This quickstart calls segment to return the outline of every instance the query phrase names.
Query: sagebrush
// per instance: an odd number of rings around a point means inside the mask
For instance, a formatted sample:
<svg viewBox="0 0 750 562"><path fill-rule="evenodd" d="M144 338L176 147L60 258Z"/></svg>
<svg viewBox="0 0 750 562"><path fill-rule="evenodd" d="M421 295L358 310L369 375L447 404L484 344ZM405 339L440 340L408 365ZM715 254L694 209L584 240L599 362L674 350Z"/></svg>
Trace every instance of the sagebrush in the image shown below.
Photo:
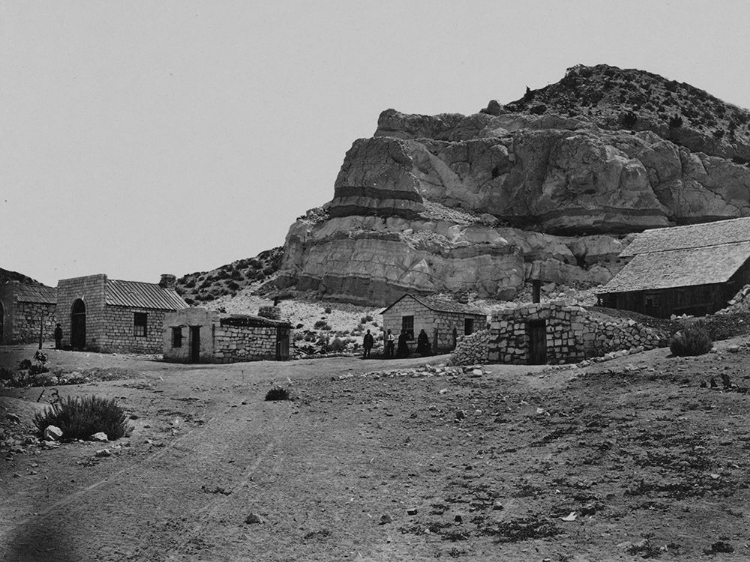
<svg viewBox="0 0 750 562"><path fill-rule="evenodd" d="M81 439L87 439L92 435L99 432L105 432L109 440L115 440L121 438L129 432L126 415L114 399L106 399L93 396L91 397L68 397L44 411L35 414L33 421L39 432L41 438L46 427L53 424L62 431L64 440Z"/></svg>
<svg viewBox="0 0 750 562"><path fill-rule="evenodd" d="M673 355L678 356L696 356L706 354L712 349L713 345L711 338L707 330L701 326L690 326L673 335L670 341L670 349Z"/></svg>

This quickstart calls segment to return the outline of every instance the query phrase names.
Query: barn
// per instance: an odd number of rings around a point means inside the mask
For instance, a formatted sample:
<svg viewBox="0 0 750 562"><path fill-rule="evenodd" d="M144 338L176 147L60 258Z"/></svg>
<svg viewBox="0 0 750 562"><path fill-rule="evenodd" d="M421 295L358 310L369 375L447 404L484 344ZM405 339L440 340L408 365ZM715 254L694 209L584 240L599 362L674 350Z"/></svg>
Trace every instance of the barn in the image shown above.
<svg viewBox="0 0 750 562"><path fill-rule="evenodd" d="M450 351L456 346L456 340L458 336L468 335L476 331L485 329L487 325L487 314L475 306L451 301L434 296L418 296L405 294L382 311L384 334L390 329L396 339L402 331L406 334L407 342L411 352L416 351L417 337L422 329L427 333L433 352L438 353Z"/></svg>
<svg viewBox="0 0 750 562"><path fill-rule="evenodd" d="M0 286L0 344L14 344L39 342L41 335L43 342L53 337L56 320L56 289L42 285L34 285L11 281Z"/></svg>
<svg viewBox="0 0 750 562"><path fill-rule="evenodd" d="M109 279L104 273L82 277L60 280L57 287L57 315L63 329L63 346L94 351L107 352L160 354L162 350L164 316L169 312L187 307L187 303L178 295L175 288L175 275L162 275L160 283L152 283Z"/></svg>
<svg viewBox="0 0 750 562"><path fill-rule="evenodd" d="M618 257L630 260L615 277L597 292L600 305L607 307L637 312L660 318L668 318L672 315L689 315L700 316L713 313L723 308L742 287L750 282L750 218L740 218L707 223L649 230L639 234Z"/></svg>

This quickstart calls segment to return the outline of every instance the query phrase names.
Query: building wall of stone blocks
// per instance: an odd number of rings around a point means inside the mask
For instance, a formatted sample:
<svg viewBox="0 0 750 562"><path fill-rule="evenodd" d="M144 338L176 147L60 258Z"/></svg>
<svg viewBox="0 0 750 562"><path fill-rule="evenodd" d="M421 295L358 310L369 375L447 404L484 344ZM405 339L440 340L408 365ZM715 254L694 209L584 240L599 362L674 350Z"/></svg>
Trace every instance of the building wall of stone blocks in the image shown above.
<svg viewBox="0 0 750 562"><path fill-rule="evenodd" d="M591 315L582 307L559 302L529 304L495 313L491 320L488 358L490 362L517 364L528 364L530 360L530 347L529 324L535 321L544 321L546 337L546 363L553 364L576 362L591 357L600 356L612 351L636 348L651 349L659 346L661 337L657 332L632 320L620 319L605 320Z"/></svg>
<svg viewBox="0 0 750 562"><path fill-rule="evenodd" d="M95 351L101 351L106 331L105 305L106 291L106 275L101 274L82 277L60 280L57 287L57 316L63 330L63 346L70 345L72 321L72 308L76 300L80 299L84 302L86 309L86 348Z"/></svg>
<svg viewBox="0 0 750 562"><path fill-rule="evenodd" d="M164 320L162 334L162 351L165 360L177 362L191 362L192 340L192 333L189 327L195 327L199 329L199 362L212 363L214 351L214 326L219 324L219 313L201 308L188 308L166 313ZM173 329L179 329L182 337L180 347L173 347Z"/></svg>
<svg viewBox="0 0 750 562"><path fill-rule="evenodd" d="M458 337L464 335L465 321L468 317L474 320L474 331L485 329L487 322L487 317L483 315L455 312L434 311L407 295L383 313L383 328L384 336L390 328L396 340L401 331L403 316L414 316L414 340L408 341L411 352L416 351L417 337L423 328L427 334L431 345L434 349L435 330L437 330L437 348L439 352L450 351L454 346L453 330L456 329Z"/></svg>
<svg viewBox="0 0 750 562"><path fill-rule="evenodd" d="M105 352L128 353L157 354L162 353L163 330L164 320L167 311L142 308L133 308L114 306L106 306L104 310L104 320L106 328L101 336L98 344L99 350ZM146 336L135 336L134 313L146 313Z"/></svg>
<svg viewBox="0 0 750 562"><path fill-rule="evenodd" d="M256 327L246 326L216 326L214 344L214 360L219 363L227 363L264 360L276 360L277 326L260 326Z"/></svg>
<svg viewBox="0 0 750 562"><path fill-rule="evenodd" d="M0 287L0 303L2 307L2 337L1 344L37 343L40 337L40 322L43 326L42 335L42 342L54 340L54 330L56 322L56 303L31 302L18 299L15 289L17 284L10 283Z"/></svg>

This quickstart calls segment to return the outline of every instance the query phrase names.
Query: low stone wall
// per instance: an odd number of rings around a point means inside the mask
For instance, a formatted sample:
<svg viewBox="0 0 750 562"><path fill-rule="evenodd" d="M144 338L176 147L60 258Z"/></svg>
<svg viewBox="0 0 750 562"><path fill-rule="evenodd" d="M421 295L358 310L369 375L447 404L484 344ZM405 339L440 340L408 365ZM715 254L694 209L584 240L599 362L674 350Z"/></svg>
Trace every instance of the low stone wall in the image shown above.
<svg viewBox="0 0 750 562"><path fill-rule="evenodd" d="M450 359L451 364L462 365L480 362L519 364L530 364L531 346L529 327L532 322L544 323L546 355L546 364L574 363L588 358L602 356L611 352L636 348L643 350L659 347L662 336L657 331L629 319L619 319L600 314L594 314L581 307L565 301L529 304L498 312L493 315L486 343L487 348L486 359L481 347L483 339L478 337L475 341L464 337Z"/></svg>
<svg viewBox="0 0 750 562"><path fill-rule="evenodd" d="M483 364L488 362L489 351L490 329L485 329L467 336L460 337L456 348L448 360L448 365L468 365Z"/></svg>

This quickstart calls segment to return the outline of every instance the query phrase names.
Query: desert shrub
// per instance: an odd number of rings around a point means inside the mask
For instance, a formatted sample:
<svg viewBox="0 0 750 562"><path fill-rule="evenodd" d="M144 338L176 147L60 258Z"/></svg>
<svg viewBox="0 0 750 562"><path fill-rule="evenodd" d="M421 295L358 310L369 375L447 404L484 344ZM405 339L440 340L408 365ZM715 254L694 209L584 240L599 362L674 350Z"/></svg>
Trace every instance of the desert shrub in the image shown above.
<svg viewBox="0 0 750 562"><path fill-rule="evenodd" d="M196 285L195 279L191 279L184 283L185 288L194 288Z"/></svg>
<svg viewBox="0 0 750 562"><path fill-rule="evenodd" d="M7 381L8 381L12 380L14 373L10 370L3 367L0 367L0 380Z"/></svg>
<svg viewBox="0 0 750 562"><path fill-rule="evenodd" d="M326 330L331 330L331 326L324 320L319 320L315 322L314 327L315 329Z"/></svg>
<svg viewBox="0 0 750 562"><path fill-rule="evenodd" d="M263 273L265 276L269 276L273 274L276 270L272 267L270 266L268 266L263 269Z"/></svg>
<svg viewBox="0 0 750 562"><path fill-rule="evenodd" d="M300 329L304 327L304 324L302 323L298 323L295 327L295 329Z"/></svg>
<svg viewBox="0 0 750 562"><path fill-rule="evenodd" d="M267 392L265 397L265 401L273 401L290 400L289 392L286 388L276 386Z"/></svg>
<svg viewBox="0 0 750 562"><path fill-rule="evenodd" d="M49 371L49 370L45 365L41 364L34 364L29 367L28 372L31 376L37 375L50 372Z"/></svg>
<svg viewBox="0 0 750 562"><path fill-rule="evenodd" d="M21 370L27 370L32 366L32 362L28 359L23 359L19 364L18 369Z"/></svg>
<svg viewBox="0 0 750 562"><path fill-rule="evenodd" d="M636 124L638 119L635 113L629 111L621 115L621 122L624 127L628 129L632 129Z"/></svg>
<svg viewBox="0 0 750 562"><path fill-rule="evenodd" d="M672 354L676 356L694 356L706 354L712 349L712 342L707 330L701 326L690 326L672 335L669 346Z"/></svg>
<svg viewBox="0 0 750 562"><path fill-rule="evenodd" d="M227 288L231 291L236 291L240 288L238 284L235 281L231 280L227 283Z"/></svg>
<svg viewBox="0 0 750 562"><path fill-rule="evenodd" d="M373 320L373 316L369 314L361 318L361 323L364 324L368 322L372 322Z"/></svg>
<svg viewBox="0 0 750 562"><path fill-rule="evenodd" d="M326 307L324 310L324 311L326 314L330 314L332 311L333 310L329 307Z"/></svg>
<svg viewBox="0 0 750 562"><path fill-rule="evenodd" d="M68 397L44 411L35 414L33 421L39 432L40 437L43 436L44 429L51 424L62 430L64 439L68 440L77 439L86 439L98 432L105 432L109 440L115 440L125 435L129 430L126 415L113 399L105 399L93 396L80 398Z"/></svg>
<svg viewBox="0 0 750 562"><path fill-rule="evenodd" d="M683 119L678 115L673 115L669 120L669 127L674 129L682 127L683 123Z"/></svg>
<svg viewBox="0 0 750 562"><path fill-rule="evenodd" d="M346 346L346 344L339 338L337 337L331 342L330 347L331 351L335 353L341 353L345 350Z"/></svg>

